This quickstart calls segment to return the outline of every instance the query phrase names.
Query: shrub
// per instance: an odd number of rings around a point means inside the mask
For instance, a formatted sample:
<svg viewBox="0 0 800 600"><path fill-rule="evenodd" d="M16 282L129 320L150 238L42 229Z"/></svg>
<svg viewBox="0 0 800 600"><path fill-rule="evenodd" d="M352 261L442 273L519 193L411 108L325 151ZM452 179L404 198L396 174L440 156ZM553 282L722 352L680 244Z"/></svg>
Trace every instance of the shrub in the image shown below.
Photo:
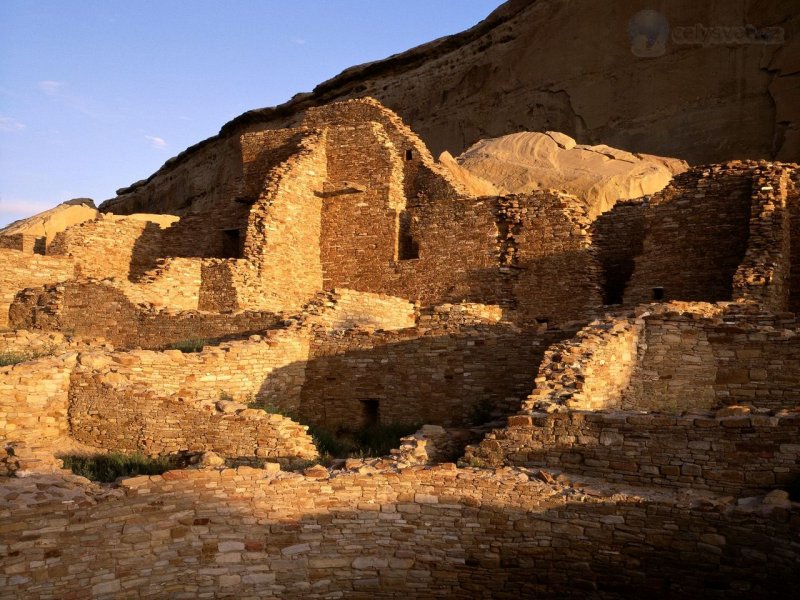
<svg viewBox="0 0 800 600"><path fill-rule="evenodd" d="M182 340L169 345L167 349L173 349L178 350L184 353L197 353L202 351L204 347L209 344L209 341L205 339L191 339Z"/></svg>
<svg viewBox="0 0 800 600"><path fill-rule="evenodd" d="M53 355L56 351L56 347L45 347L37 350L30 350L26 352L0 352L0 367L15 365L24 362L35 359Z"/></svg>
<svg viewBox="0 0 800 600"><path fill-rule="evenodd" d="M368 426L352 432L345 432L338 435L328 429L318 426L310 426L309 431L319 452L324 459L337 458L356 458L377 457L388 455L391 449L399 447L401 438L414 433L420 426L416 424L394 423Z"/></svg>
<svg viewBox="0 0 800 600"><path fill-rule="evenodd" d="M113 482L120 477L144 475L157 475L178 466L177 460L166 457L151 458L138 453L128 455L116 452L106 454L84 455L71 455L62 457L64 467L71 470L76 474L94 481L105 482Z"/></svg>

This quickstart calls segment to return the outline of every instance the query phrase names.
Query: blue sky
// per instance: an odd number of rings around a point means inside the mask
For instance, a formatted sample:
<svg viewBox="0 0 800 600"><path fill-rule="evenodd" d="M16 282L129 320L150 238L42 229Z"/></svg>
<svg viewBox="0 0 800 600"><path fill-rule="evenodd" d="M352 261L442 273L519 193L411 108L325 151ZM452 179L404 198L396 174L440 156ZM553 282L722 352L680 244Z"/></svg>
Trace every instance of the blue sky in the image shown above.
<svg viewBox="0 0 800 600"><path fill-rule="evenodd" d="M225 122L247 110L280 103L353 65L375 60L474 25L501 4L501 0L281 0L73 0L1 0L0 16L3 32L0 36L0 225L33 214L72 197L92 197L98 202L114 196L115 190L150 175L170 157L202 139L214 135Z"/></svg>

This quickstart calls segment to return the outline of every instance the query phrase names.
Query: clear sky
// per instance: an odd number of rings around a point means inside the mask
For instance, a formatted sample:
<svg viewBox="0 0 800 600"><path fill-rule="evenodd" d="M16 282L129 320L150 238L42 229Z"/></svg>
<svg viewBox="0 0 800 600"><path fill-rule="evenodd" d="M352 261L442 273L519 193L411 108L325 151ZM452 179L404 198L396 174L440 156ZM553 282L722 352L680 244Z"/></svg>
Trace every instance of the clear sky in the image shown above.
<svg viewBox="0 0 800 600"><path fill-rule="evenodd" d="M279 104L354 65L375 60L474 25L503 2L497 0L1 0L0 13L0 226L76 197L92 197L98 202L114 196L115 190L151 175L167 159L189 146L218 132L223 123L247 110Z"/></svg>

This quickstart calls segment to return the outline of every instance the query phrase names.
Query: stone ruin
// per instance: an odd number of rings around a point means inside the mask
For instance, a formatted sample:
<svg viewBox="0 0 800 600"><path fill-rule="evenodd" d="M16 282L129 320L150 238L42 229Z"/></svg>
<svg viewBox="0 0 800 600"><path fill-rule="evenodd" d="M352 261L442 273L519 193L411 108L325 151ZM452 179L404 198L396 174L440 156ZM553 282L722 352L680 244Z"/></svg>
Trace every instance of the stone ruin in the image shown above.
<svg viewBox="0 0 800 600"><path fill-rule="evenodd" d="M800 585L800 210L798 165L740 161L689 168L660 192L590 214L583 199L552 189L511 196L474 196L433 158L421 140L392 112L368 98L308 109L284 129L252 129L213 156L183 157L72 224L28 232L20 225L0 236L0 351L30 358L0 369L0 556L0 598L341 598L698 597L775 597ZM74 451L201 456L198 466L99 485L62 469L59 457ZM309 425L343 433L378 423L425 424L386 457L352 458L322 467Z"/></svg>

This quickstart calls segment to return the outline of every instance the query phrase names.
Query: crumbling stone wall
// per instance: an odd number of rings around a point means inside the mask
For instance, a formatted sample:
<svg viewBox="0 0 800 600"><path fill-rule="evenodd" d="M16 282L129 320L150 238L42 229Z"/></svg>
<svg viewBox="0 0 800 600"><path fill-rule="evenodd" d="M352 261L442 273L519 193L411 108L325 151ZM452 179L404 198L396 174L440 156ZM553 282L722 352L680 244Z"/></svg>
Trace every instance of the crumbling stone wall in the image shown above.
<svg viewBox="0 0 800 600"><path fill-rule="evenodd" d="M775 412L715 416L713 412L697 411L680 416L649 413L573 411L569 413L519 415L509 418L509 428L494 431L478 446L469 448L465 460L493 465L511 465L563 470L574 475L601 477L606 480L638 485L707 489L737 497L762 493L776 487L789 487L800 474L800 411Z"/></svg>
<svg viewBox="0 0 800 600"><path fill-rule="evenodd" d="M559 598L596 594L613 598L681 595L712 598L789 596L800 582L794 542L797 534L796 509L765 504L751 507L670 495L651 496L589 489L590 493L537 482L521 471L479 471L443 466L431 469L416 468L388 474L321 473L315 478L246 468L174 472L125 480L119 493L105 495L87 490L65 504L56 486L35 490L42 480L15 479L2 498L0 537L7 550L2 569L3 594L38 599L90 594L99 598L167 593L177 598L220 595L315 599L341 595L357 599L427 597L473 598L477 596Z"/></svg>
<svg viewBox="0 0 800 600"><path fill-rule="evenodd" d="M631 305L654 300L653 288L664 288L664 299L710 301L731 300L734 274L744 258L748 242L752 183L752 164L734 161L725 164L694 168L677 176L669 186L650 199L646 217L646 231L642 253L636 258L634 272L624 296L625 303Z"/></svg>
<svg viewBox="0 0 800 600"><path fill-rule="evenodd" d="M0 313L0 327L5 327L9 325L9 309L17 292L23 289L67 280L75 276L75 264L72 260L65 258L49 257L26 253L19 251L0 248Z"/></svg>
<svg viewBox="0 0 800 600"><path fill-rule="evenodd" d="M789 295L789 302L788 309L796 313L800 313L800 169L795 169L791 174L787 182L787 198L786 203L789 216L790 252Z"/></svg>

